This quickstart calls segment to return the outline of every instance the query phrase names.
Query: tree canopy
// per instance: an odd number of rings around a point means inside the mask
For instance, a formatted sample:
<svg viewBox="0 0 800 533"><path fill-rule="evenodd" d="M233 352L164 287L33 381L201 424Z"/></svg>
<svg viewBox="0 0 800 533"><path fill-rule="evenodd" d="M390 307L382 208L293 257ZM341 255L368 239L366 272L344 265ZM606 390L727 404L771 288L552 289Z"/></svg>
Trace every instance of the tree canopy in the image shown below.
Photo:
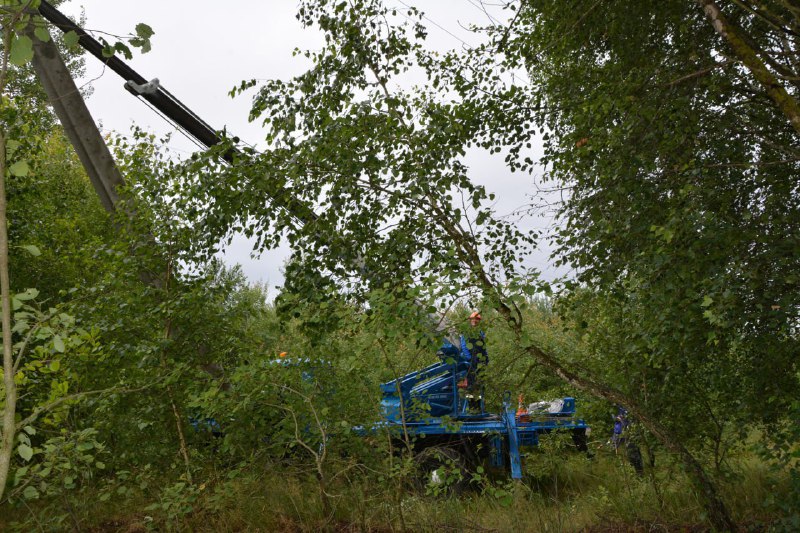
<svg viewBox="0 0 800 533"><path fill-rule="evenodd" d="M576 396L599 428L615 407L628 408L653 475L640 486L667 508L657 469L682 465L712 527L732 530L739 515L719 486L735 478L729 456L763 434L766 454L796 483L798 388L798 268L800 261L800 194L798 172L800 8L785 0L627 2L560 0L504 2L505 23L472 29L482 42L474 48L438 54L427 48L424 14L415 8L399 9L379 0L302 0L297 18L325 35L321 49L306 52L311 68L290 80L243 81L231 95L252 95L251 120L263 122L267 149L261 154L231 138L204 153L179 161L146 131L110 141L125 182L126 209L115 217L103 212L27 69L28 49L20 6L4 8L4 57L18 67L3 70L0 136L8 195L9 249L0 234L0 271L5 305L3 457L12 474L6 495L11 503L40 501L45 511L73 498L131 498L159 485L158 501L145 509L176 520L186 519L195 506L218 510L238 476L263 469L300 481L311 473L326 527L337 511L334 490L363 492L373 482L405 530L406 484L419 464L410 438L380 432L379 384L428 365L448 329L459 330L473 308L483 311L493 363L487 370L488 404L499 413L503 389ZM493 195L474 181L467 156L478 149L500 155L526 188L532 179L563 192L556 235L525 230L495 211ZM256 239L258 252L286 240L294 251L274 304L262 286L249 286L239 270L222 267L215 256L236 231ZM526 259L550 237L555 245L554 262L570 267L574 276L547 284ZM516 489L487 479L481 466L470 482L506 505ZM531 454L525 472L539 482L537 467L552 474L562 459ZM787 509L798 494L779 490Z"/></svg>

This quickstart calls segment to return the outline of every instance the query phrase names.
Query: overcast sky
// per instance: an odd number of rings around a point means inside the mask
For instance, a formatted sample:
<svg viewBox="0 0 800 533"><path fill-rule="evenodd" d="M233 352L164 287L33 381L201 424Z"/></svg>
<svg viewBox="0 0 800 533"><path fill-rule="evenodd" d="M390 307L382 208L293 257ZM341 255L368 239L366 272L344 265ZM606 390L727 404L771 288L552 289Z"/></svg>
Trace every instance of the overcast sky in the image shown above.
<svg viewBox="0 0 800 533"><path fill-rule="evenodd" d="M225 2L202 0L70 0L59 7L65 14L77 18L84 10L87 29L121 35L130 33L139 21L150 25L155 32L152 51L143 55L136 52L129 64L147 79L159 78L161 84L213 127L235 134L250 144L259 145L262 140L261 126L247 122L250 99L246 96L233 99L227 96L230 89L244 79L285 79L303 72L309 65L305 59L292 53L295 48L316 49L323 41L315 30L303 29L295 17L298 0L229 0ZM128 132L133 123L158 135L173 131L171 148L186 156L197 148L151 110L124 90L122 79L91 57L87 57L86 76L77 83L92 85L93 93L86 103L104 131ZM431 49L443 50L475 45L481 38L465 29L474 24L484 25L491 22L476 0L386 0L387 4L406 9L403 4L416 6L425 12L429 31L428 44ZM507 171L500 157L476 150L467 154L472 180L497 194L497 213L508 214L526 204L526 196L535 190L532 177ZM280 249L263 253L260 258L251 258L252 245L243 238L237 238L222 256L227 264L241 264L249 280L266 282L271 287L282 284L281 268L288 251ZM549 250L542 250L531 259L531 265L540 268L546 278L554 278L557 271L548 263ZM521 227L527 229L546 227L551 223L549 218L520 220ZM505 13L496 9L489 14L497 20L504 20Z"/></svg>

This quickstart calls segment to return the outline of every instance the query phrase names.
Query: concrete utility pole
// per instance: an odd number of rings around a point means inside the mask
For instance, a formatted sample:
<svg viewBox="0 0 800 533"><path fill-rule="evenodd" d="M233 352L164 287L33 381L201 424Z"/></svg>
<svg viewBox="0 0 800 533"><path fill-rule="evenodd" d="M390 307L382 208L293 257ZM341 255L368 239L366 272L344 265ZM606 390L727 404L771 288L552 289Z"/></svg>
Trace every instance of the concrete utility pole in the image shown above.
<svg viewBox="0 0 800 533"><path fill-rule="evenodd" d="M126 184L116 165L112 156L85 103L52 38L45 42L38 39L31 30L29 35L33 41L33 66L66 133L89 177L104 208L111 213L115 213L119 200L118 188Z"/></svg>

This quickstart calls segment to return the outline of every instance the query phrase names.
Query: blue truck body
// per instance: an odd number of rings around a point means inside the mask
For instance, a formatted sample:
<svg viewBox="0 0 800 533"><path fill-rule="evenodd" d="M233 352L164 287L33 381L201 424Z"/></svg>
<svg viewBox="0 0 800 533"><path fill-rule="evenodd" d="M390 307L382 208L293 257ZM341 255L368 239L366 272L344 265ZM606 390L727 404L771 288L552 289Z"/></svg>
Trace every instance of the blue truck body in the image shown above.
<svg viewBox="0 0 800 533"><path fill-rule="evenodd" d="M585 433L588 427L583 420L575 418L575 399L568 397L545 405L541 411L517 414L512 405L510 393L505 394L502 413L486 413L482 391L470 391L463 386L473 359L468 351L460 349L446 341L437 354L440 361L427 367L382 384L382 408L384 420L377 426L404 435L419 437L423 447L459 439L468 443L486 443L491 465L498 467L510 467L512 478L518 479L522 477L520 446L537 446L539 435L556 430L570 431L579 447L585 446Z"/></svg>

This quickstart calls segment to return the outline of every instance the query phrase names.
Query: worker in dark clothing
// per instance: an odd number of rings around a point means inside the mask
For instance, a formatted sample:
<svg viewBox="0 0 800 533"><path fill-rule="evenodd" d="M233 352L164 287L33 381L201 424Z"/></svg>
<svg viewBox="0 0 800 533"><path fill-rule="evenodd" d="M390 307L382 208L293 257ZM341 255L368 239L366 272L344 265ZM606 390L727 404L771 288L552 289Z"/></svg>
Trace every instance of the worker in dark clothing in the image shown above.
<svg viewBox="0 0 800 533"><path fill-rule="evenodd" d="M470 393L472 399L470 403L472 408L479 407L480 403L478 395L480 391L480 383L483 370L488 363L488 355L485 342L485 335L479 328L481 316L478 312L474 312L469 316L470 328L467 334L461 336L461 347L462 353L469 356L470 362L470 366L467 373L467 389Z"/></svg>
<svg viewBox="0 0 800 533"><path fill-rule="evenodd" d="M626 409L622 407L618 407L618 411L615 420L612 438L612 444L616 453L619 453L620 449L624 448L626 453L627 459L634 468L637 474L641 476L644 470L641 452L639 447L631 437L631 423Z"/></svg>

